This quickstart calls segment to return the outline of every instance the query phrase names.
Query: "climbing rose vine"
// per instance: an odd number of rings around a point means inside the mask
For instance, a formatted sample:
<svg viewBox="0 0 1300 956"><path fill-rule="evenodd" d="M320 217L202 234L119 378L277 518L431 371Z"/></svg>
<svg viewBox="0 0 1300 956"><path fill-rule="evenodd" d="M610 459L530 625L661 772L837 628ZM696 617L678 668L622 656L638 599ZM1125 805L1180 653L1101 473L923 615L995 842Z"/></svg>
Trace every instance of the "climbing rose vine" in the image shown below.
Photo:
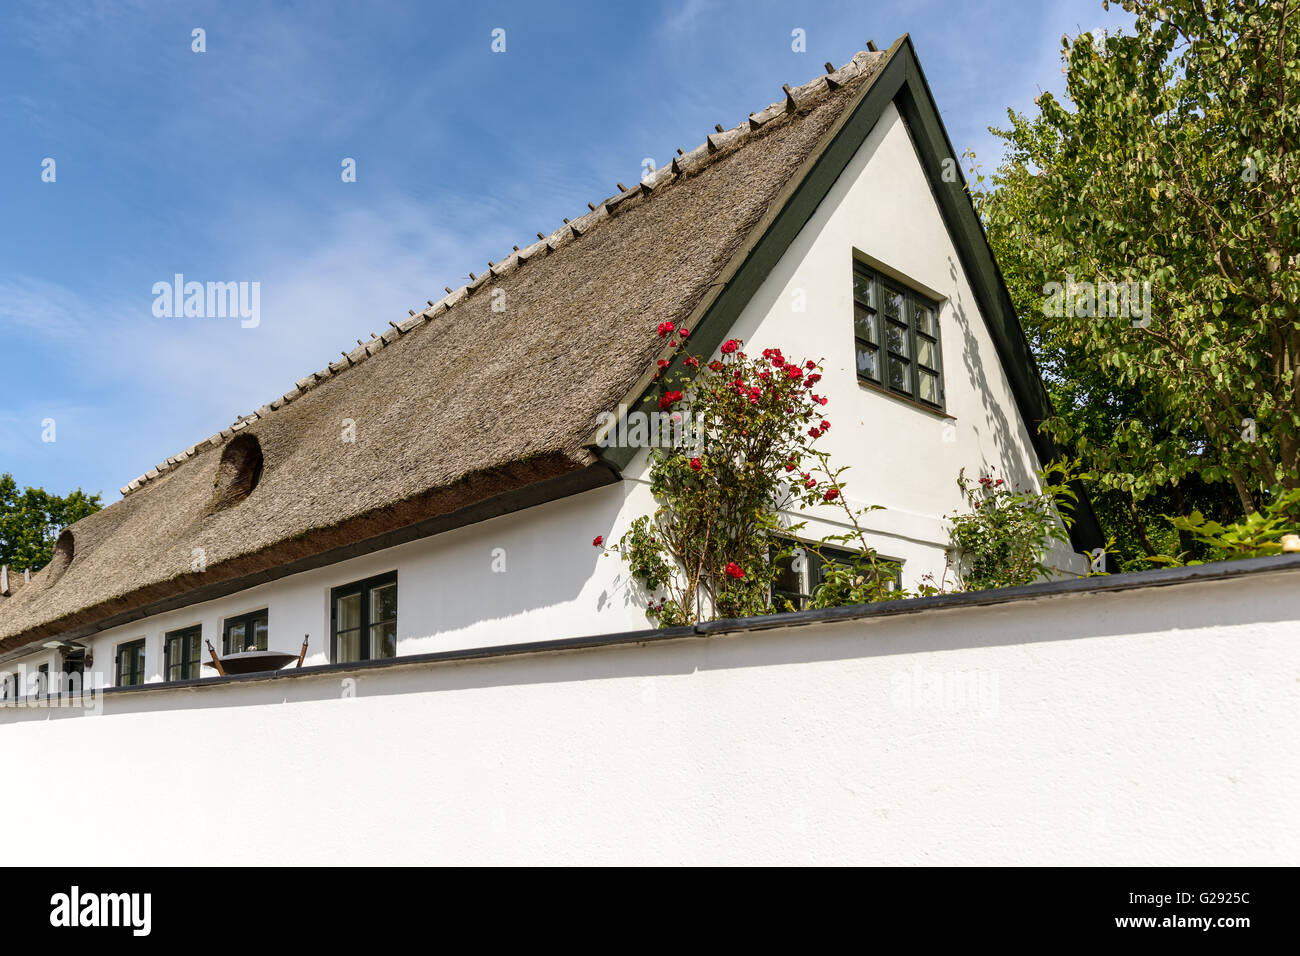
<svg viewBox="0 0 1300 956"><path fill-rule="evenodd" d="M663 627L694 622L711 617L742 617L789 609L772 603L771 591L781 560L791 558L796 545L780 540L802 529L803 523L782 525L779 514L794 509L829 504L847 511L856 533L827 537L822 543L852 539L863 556L851 566L831 567L828 577L842 602L879 599L887 590L853 513L844 502L839 475L815 443L832 427L822 410L829 401L816 390L822 375L817 361L788 359L778 347L751 356L738 339L729 339L719 347L721 358L705 363L701 357L681 354L691 333L666 321L657 328L682 360L676 372L665 358L657 363L658 392L645 400L695 426L677 435L668 447L651 448L650 484L658 506L653 514L638 517L620 540L618 549L647 598L647 615Z"/></svg>

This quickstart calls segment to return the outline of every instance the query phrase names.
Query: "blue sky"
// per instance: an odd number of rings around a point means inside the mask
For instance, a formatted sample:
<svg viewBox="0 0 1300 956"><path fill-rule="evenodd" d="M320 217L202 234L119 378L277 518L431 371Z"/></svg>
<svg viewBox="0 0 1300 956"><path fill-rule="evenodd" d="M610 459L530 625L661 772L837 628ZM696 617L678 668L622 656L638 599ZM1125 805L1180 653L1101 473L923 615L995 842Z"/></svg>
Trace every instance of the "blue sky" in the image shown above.
<svg viewBox="0 0 1300 956"><path fill-rule="evenodd" d="M831 63L842 65L871 38L882 49L909 31L956 148L973 148L986 167L999 157L987 125L1002 123L1007 105L1027 111L1039 89L1061 89L1060 36L1123 23L1122 11L1103 12L1099 1L725 3L697 0L629 4L573 3L28 3L8 1L0 10L0 330L4 388L0 411L0 472L60 494L79 486L112 502L129 479L281 394L350 346L482 268L639 176L644 156L660 162L701 142L716 122L730 127ZM189 280L260 282L261 325L244 329L238 319L155 318L152 285L177 273ZM356 159L356 183L340 179L343 158ZM191 51L193 29L206 32L206 53ZM795 28L806 31L806 53L791 50ZM505 29L505 53L490 49L496 28ZM42 182L44 159L54 159L55 182Z"/></svg>

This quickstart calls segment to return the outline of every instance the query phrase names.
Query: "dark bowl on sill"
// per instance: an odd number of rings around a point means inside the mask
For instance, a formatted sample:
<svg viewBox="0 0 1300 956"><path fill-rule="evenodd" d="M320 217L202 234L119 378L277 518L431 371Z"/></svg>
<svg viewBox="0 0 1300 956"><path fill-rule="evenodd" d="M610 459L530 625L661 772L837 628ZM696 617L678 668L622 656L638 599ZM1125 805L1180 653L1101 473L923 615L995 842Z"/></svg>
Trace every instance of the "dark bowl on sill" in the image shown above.
<svg viewBox="0 0 1300 956"><path fill-rule="evenodd" d="M264 650L228 654L218 658L226 675L247 674L278 670L299 658L299 654ZM211 661L206 661L205 666L214 667Z"/></svg>

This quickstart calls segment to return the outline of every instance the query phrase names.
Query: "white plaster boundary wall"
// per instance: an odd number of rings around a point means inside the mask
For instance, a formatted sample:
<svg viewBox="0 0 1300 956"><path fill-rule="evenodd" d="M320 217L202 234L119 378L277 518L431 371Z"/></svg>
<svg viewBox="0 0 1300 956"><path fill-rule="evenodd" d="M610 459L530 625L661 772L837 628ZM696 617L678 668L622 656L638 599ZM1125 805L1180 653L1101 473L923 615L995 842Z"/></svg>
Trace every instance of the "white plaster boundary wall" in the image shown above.
<svg viewBox="0 0 1300 956"><path fill-rule="evenodd" d="M149 687L103 694L98 714L66 710L0 710L0 746L8 779L0 792L6 864L374 863L671 864L1296 864L1300 855L1300 563L1282 570L1118 592L1053 591L1047 596L994 606L973 606L454 663L419 662L187 688Z"/></svg>

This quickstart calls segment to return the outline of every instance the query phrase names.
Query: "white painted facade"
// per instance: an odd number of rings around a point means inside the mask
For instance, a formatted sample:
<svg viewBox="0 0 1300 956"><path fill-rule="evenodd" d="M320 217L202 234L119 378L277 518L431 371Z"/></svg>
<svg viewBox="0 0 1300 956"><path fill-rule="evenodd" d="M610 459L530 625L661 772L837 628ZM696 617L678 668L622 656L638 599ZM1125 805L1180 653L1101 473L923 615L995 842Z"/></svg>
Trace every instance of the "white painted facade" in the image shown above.
<svg viewBox="0 0 1300 956"><path fill-rule="evenodd" d="M752 352L778 345L789 357L823 359L824 376L816 391L831 399L825 411L833 426L822 440L836 465L849 465L845 496L852 506L884 505L865 519L870 541L883 556L904 560L904 584L914 586L927 575L942 576L948 532L944 516L965 508L955 481L961 468L973 476L992 466L1011 483L1031 484L1037 463L1027 431L904 124L892 104L816 212L751 300L732 331ZM223 598L113 628L89 638L98 683L112 684L116 645L144 637L147 681L162 681L164 633L198 623L220 653L221 624L225 618L267 607L270 649L298 653L304 634L310 635L307 664L328 663L331 588L395 570L398 574L398 655L638 629L647 626L641 598L630 589L624 564L590 545L597 534L614 543L636 517L654 509L645 478L648 457L642 452L618 484L323 568L291 576ZM947 413L931 412L863 386L856 377L852 320L852 264L854 255L938 300ZM808 537L844 531L843 511L829 508L796 516L809 522ZM22 665L29 674L43 661L57 674L56 652L43 650L24 659L0 662L0 671ZM1086 561L1064 549L1051 560L1065 574L1085 571Z"/></svg>
<svg viewBox="0 0 1300 956"><path fill-rule="evenodd" d="M0 708L0 738L9 767L23 769L1 793L7 859L89 864L497 864L1292 865L1300 856L1300 594L1294 569L1221 581L1073 595L753 632L444 664L423 663L190 688L141 688L98 696L95 711ZM50 798L76 791L73 827L50 816Z"/></svg>

